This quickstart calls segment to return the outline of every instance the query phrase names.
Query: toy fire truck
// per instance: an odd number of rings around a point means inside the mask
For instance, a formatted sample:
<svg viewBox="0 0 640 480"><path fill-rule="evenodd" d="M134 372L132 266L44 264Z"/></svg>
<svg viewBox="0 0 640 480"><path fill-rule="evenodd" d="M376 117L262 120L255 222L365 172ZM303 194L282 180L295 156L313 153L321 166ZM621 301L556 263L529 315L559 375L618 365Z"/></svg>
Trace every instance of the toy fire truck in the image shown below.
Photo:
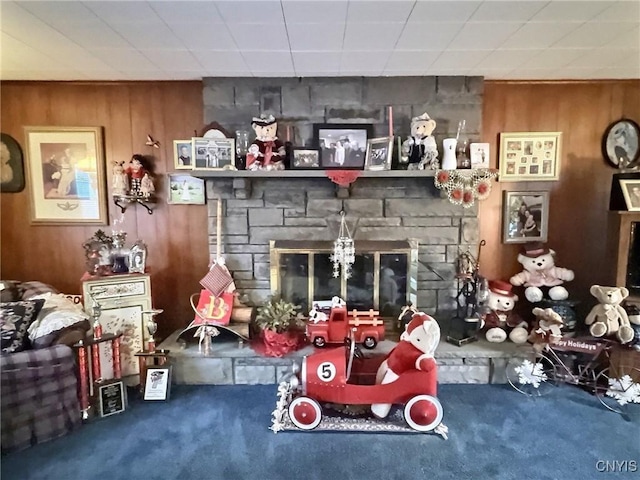
<svg viewBox="0 0 640 480"><path fill-rule="evenodd" d="M385 338L385 328L383 320L379 318L379 312L374 310L362 311L355 310L348 311L346 305L342 302L333 302L328 315L320 312L310 318L306 328L306 337L317 347L323 347L328 344L341 344L352 333L356 343L361 343L366 349L374 349L377 343Z"/></svg>

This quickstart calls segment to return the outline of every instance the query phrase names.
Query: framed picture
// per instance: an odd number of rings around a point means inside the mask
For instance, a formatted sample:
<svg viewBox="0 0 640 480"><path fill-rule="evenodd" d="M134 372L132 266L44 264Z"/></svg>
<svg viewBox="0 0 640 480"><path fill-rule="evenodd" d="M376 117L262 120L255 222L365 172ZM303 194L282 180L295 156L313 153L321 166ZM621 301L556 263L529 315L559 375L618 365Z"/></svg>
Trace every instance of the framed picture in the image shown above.
<svg viewBox="0 0 640 480"><path fill-rule="evenodd" d="M524 243L532 241L539 241L543 242L547 241L548 231L549 201L549 193L545 191L517 192L513 192L505 191L503 203L503 243Z"/></svg>
<svg viewBox="0 0 640 480"><path fill-rule="evenodd" d="M99 384L97 388L97 392L99 407L99 413L100 417L105 417L125 411L127 403L127 397L124 382L120 380L107 380Z"/></svg>
<svg viewBox="0 0 640 480"><path fill-rule="evenodd" d="M628 211L640 211L640 179L620 179L619 181L624 197Z"/></svg>
<svg viewBox="0 0 640 480"><path fill-rule="evenodd" d="M373 124L314 124L314 139L315 145L320 149L320 166L325 169L335 168L338 169L363 169L364 166L368 139L373 136Z"/></svg>
<svg viewBox="0 0 640 480"><path fill-rule="evenodd" d="M190 175L178 174L168 174L169 179L168 184L169 190L167 200L167 204L198 205L205 205L205 183L203 179L197 178Z"/></svg>
<svg viewBox="0 0 640 480"><path fill-rule="evenodd" d="M471 167L472 169L483 168L489 168L490 160L490 143L470 143L470 155Z"/></svg>
<svg viewBox="0 0 640 480"><path fill-rule="evenodd" d="M602 145L603 154L605 159L614 166L618 168L632 168L638 165L640 157L640 146L639 142L640 134L640 128L636 122L628 119L623 119L612 123L607 128L603 136Z"/></svg>
<svg viewBox="0 0 640 480"><path fill-rule="evenodd" d="M189 170L193 169L192 158L192 149L191 140L174 140L173 143L174 151L173 149L174 157L174 168L177 170Z"/></svg>
<svg viewBox="0 0 640 480"><path fill-rule="evenodd" d="M369 139L367 143L367 148L364 170L390 170L393 153L393 136L389 137L384 137Z"/></svg>
<svg viewBox="0 0 640 480"><path fill-rule="evenodd" d="M520 181L550 181L559 179L561 151L561 132L527 132L523 133L500 133L500 142L499 174L501 182Z"/></svg>
<svg viewBox="0 0 640 480"><path fill-rule="evenodd" d="M169 400L171 383L171 365L166 366L159 366L147 367L143 398L146 400L165 401Z"/></svg>
<svg viewBox="0 0 640 480"><path fill-rule="evenodd" d="M192 140L192 160L195 169L202 170L210 170L235 169L235 140L227 138L214 138L194 137Z"/></svg>
<svg viewBox="0 0 640 480"><path fill-rule="evenodd" d="M24 169L22 149L16 140L9 135L2 133L0 136L0 164L2 169L1 174L0 192L4 193L14 193L21 192L25 186Z"/></svg>
<svg viewBox="0 0 640 480"><path fill-rule="evenodd" d="M90 224L103 225L108 223L107 210L102 127L25 127L27 161L26 161L31 209L31 222L41 224Z"/></svg>
<svg viewBox="0 0 640 480"><path fill-rule="evenodd" d="M316 148L294 147L292 151L292 157L290 167L292 169L320 169L320 150Z"/></svg>
<svg viewBox="0 0 640 480"><path fill-rule="evenodd" d="M129 252L129 273L145 273L146 267L146 262L147 250L146 245L141 241L137 241L131 248Z"/></svg>

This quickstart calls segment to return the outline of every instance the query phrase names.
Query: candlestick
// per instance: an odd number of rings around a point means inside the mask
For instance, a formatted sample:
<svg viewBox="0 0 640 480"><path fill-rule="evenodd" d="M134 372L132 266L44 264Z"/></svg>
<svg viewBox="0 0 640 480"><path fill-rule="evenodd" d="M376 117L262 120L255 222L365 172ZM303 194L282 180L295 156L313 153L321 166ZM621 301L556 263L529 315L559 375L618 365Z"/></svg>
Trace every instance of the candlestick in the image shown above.
<svg viewBox="0 0 640 480"><path fill-rule="evenodd" d="M392 106L389 106L388 108L389 134L390 137L393 136L393 115Z"/></svg>

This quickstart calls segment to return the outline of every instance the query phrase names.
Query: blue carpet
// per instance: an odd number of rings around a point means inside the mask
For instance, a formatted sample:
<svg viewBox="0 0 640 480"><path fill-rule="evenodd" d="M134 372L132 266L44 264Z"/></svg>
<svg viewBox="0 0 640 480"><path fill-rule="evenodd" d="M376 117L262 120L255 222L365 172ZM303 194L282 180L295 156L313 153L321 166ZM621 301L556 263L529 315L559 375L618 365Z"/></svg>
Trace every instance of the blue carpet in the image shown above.
<svg viewBox="0 0 640 480"><path fill-rule="evenodd" d="M550 479L637 478L640 470L640 419L622 417L603 408L596 398L576 387L562 386L549 396L539 399L530 399L503 385L441 385L439 394L444 410L444 422L449 428L449 440L430 434L401 434L272 432L268 429L276 399L276 385L261 386L174 386L170 402L154 403L132 400L126 412L89 423L68 436L2 457L2 480L45 480L230 479L413 479ZM612 474L598 472L606 465L598 461L634 461L638 469L635 473ZM627 470L632 470L633 464L627 463Z"/></svg>

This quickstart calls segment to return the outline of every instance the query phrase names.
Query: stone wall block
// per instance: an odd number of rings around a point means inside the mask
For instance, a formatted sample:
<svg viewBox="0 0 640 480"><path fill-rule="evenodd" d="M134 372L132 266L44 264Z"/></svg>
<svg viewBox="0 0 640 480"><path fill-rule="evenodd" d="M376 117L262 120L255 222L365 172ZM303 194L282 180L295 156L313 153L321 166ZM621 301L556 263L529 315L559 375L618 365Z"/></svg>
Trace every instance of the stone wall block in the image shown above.
<svg viewBox="0 0 640 480"><path fill-rule="evenodd" d="M311 103L315 105L336 106L360 106L362 103L362 78L350 78L346 77L343 79L335 79L329 78L324 80L320 79L311 85L310 92Z"/></svg>
<svg viewBox="0 0 640 480"><path fill-rule="evenodd" d="M203 104L206 106L234 106L234 90L233 85L226 82L217 82L213 81L207 81L203 82Z"/></svg>
<svg viewBox="0 0 640 480"><path fill-rule="evenodd" d="M427 102L434 98L436 93L436 77L415 76L413 77L368 77L364 79L364 89L363 104L378 105L410 105L417 102Z"/></svg>
<svg viewBox="0 0 640 480"><path fill-rule="evenodd" d="M383 200L348 199L343 201L343 207L346 213L350 218L355 216L368 218L371 217L383 217Z"/></svg>
<svg viewBox="0 0 640 480"><path fill-rule="evenodd" d="M335 214L341 211L343 207L342 200L334 199L309 199L307 202L307 209L306 211L307 217L327 217Z"/></svg>
<svg viewBox="0 0 640 480"><path fill-rule="evenodd" d="M311 115L311 106L310 87L307 85L292 85L282 87L281 93L282 107L282 115L288 119L298 118L303 120L307 118Z"/></svg>
<svg viewBox="0 0 640 480"><path fill-rule="evenodd" d="M249 224L251 227L258 226L274 226L283 225L284 223L283 208L261 208L257 209L249 209Z"/></svg>

